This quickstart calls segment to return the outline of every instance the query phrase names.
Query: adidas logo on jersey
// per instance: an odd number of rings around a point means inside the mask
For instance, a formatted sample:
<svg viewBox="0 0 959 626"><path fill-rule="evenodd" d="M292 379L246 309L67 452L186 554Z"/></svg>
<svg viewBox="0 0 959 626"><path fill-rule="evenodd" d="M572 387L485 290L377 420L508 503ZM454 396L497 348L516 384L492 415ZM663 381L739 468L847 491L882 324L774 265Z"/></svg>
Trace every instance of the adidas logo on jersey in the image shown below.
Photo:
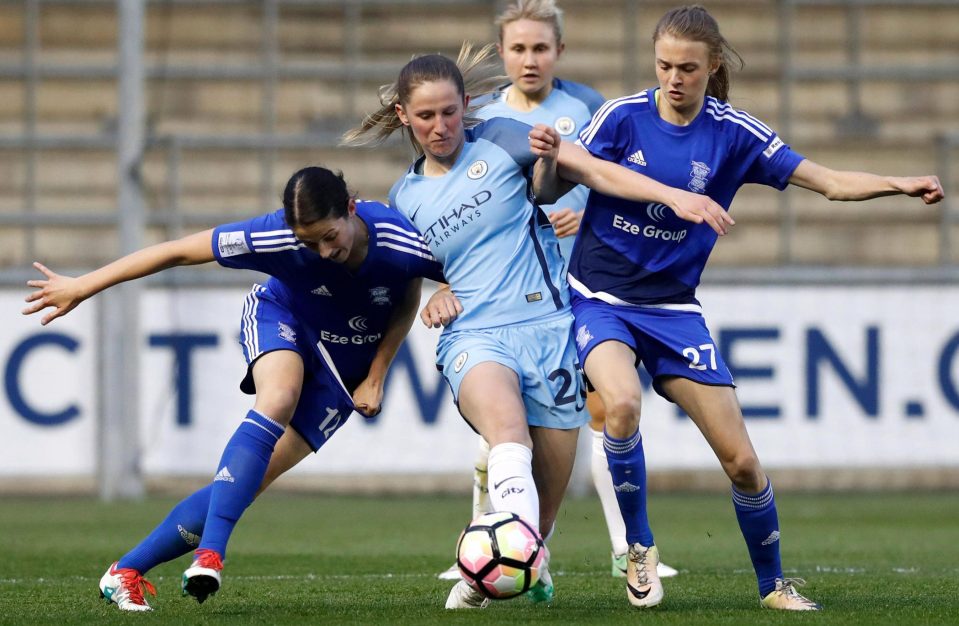
<svg viewBox="0 0 959 626"><path fill-rule="evenodd" d="M328 296L332 296L331 292L328 289L325 285L321 285L321 286L317 288L312 290L311 293L315 295Z"/></svg>
<svg viewBox="0 0 959 626"><path fill-rule="evenodd" d="M643 154L643 150L639 150L628 157L628 161L635 164L642 166L646 166L647 164Z"/></svg>
<svg viewBox="0 0 959 626"><path fill-rule="evenodd" d="M229 471L227 466L225 466L214 476L214 482L219 481L224 481L232 483L236 481Z"/></svg>

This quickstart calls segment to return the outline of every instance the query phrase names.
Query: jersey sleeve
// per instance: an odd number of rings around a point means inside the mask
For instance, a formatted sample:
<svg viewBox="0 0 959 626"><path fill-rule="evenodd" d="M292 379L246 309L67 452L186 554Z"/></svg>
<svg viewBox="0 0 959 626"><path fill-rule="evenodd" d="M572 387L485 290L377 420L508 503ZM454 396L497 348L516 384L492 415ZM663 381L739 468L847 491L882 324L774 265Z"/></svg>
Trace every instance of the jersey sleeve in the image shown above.
<svg viewBox="0 0 959 626"><path fill-rule="evenodd" d="M214 230L211 243L214 256L222 266L235 269L248 269L276 275L278 262L283 255L265 254L287 250L293 250L303 247L286 224L282 209L276 212L233 223L217 226Z"/></svg>
<svg viewBox="0 0 959 626"><path fill-rule="evenodd" d="M413 257L410 262L409 267L410 277L420 277L443 283L447 282L443 270L441 263L435 259L432 255L427 252L426 255Z"/></svg>
<svg viewBox="0 0 959 626"><path fill-rule="evenodd" d="M439 282L445 282L442 265L435 257L412 222L393 206L386 206L376 202L364 202L362 206L364 218L372 221L376 230L376 246L384 248L387 252L387 257L394 263L393 267L405 273L408 278L427 278Z"/></svg>
<svg viewBox="0 0 959 626"><path fill-rule="evenodd" d="M495 144L507 153L522 170L532 166L538 158L530 151L529 140L529 133L532 129L529 125L512 119L498 117L486 121L471 129L475 140L483 139Z"/></svg>
<svg viewBox="0 0 959 626"><path fill-rule="evenodd" d="M753 141L751 164L745 175L745 182L761 184L773 187L780 190L784 189L788 184L789 179L804 157L791 149L789 145L785 144L774 132L767 142Z"/></svg>

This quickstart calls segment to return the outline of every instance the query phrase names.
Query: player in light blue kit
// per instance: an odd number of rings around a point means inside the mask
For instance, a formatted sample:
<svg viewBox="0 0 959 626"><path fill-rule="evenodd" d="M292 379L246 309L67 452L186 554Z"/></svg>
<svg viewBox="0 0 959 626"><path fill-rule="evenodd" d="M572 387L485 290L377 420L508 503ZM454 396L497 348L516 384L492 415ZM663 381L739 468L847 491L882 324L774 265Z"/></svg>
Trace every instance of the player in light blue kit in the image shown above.
<svg viewBox="0 0 959 626"><path fill-rule="evenodd" d="M82 301L115 284L152 274L169 267L217 261L225 267L258 270L271 276L264 285L255 285L246 299L241 322L241 344L249 368L240 388L257 399L226 446L212 483L182 500L150 535L110 567L100 581L100 593L122 610L149 611L143 590L154 591L143 575L152 568L196 549L194 562L183 575L183 591L201 602L219 589L227 542L237 521L259 492L323 444L344 424L354 410L370 417L380 412L386 372L415 317L423 277L443 281L441 268L408 220L389 206L352 198L342 177L323 168L311 167L299 171L288 181L281 210L140 250L79 278L62 277L35 263L47 278L27 283L39 289L27 297L26 315L53 307L41 320L43 325L75 308Z"/></svg>
<svg viewBox="0 0 959 626"><path fill-rule="evenodd" d="M721 220L722 209L706 197L671 188L580 151L564 162L566 180L558 178L556 158L536 159L528 142L561 142L555 130L545 126L535 129L514 120L495 118L467 130L464 123L469 98L462 73L452 61L440 55L425 55L406 64L381 108L346 137L354 144L376 129L380 137L404 127L422 154L391 190L390 203L412 219L436 258L441 261L451 290L437 291L420 314L426 325L445 326L437 348L437 363L452 390L462 416L490 443L489 468L490 496L494 510L516 512L548 536L566 488L574 459L578 429L586 420L575 352L570 333L571 316L556 235L536 199L549 203L579 183L638 200L659 198L696 219ZM472 608L486 605L483 596L461 580L451 591L446 608ZM546 567L544 576L530 592L535 599L550 601L554 590ZM473 68L480 60L460 58L463 64Z"/></svg>
<svg viewBox="0 0 959 626"><path fill-rule="evenodd" d="M732 502L757 576L762 607L785 610L818 610L820 606L799 594L795 587L803 581L784 578L779 551L780 531L772 487L750 442L729 372L705 324L695 291L718 234L713 229L679 220L669 208L654 202L631 202L591 192L569 268L577 345L588 379L597 389L607 409L605 446L630 545L626 597L635 607L654 606L664 598L655 567L658 555L646 514L645 462L639 427L641 386L636 367L641 361L653 378L655 392L679 405L702 431L732 483ZM580 142L593 155L643 173L664 183L708 195L727 209L741 185L755 182L781 189L791 183L820 193L832 200L860 200L902 193L934 204L944 196L936 176L901 178L827 169L792 151L767 125L727 104L730 59L736 54L722 36L714 19L699 5L669 10L654 30L656 71L659 87L607 102L580 135Z"/></svg>
<svg viewBox="0 0 959 626"><path fill-rule="evenodd" d="M476 111L476 116L485 120L498 117L515 119L531 126L545 124L554 128L564 140L574 140L605 100L598 92L582 84L560 79L555 76L556 65L565 50L563 35L563 13L552 0L516 0L505 7L495 20L499 35L497 49L510 82L494 91L490 101ZM587 399L587 408L591 417L588 431L592 440L590 466L593 482L600 499L610 538L613 576L625 576L628 545L625 536L625 528L613 488L603 444L604 411L598 396L592 392ZM577 186L552 204L542 205L558 238L563 260L561 275L565 277L580 219L586 203L588 188ZM477 457L474 462L473 518L492 510L488 494L487 474L489 446L483 437L478 437ZM461 576L456 562L438 576L442 579L457 580ZM674 576L678 571L661 562L658 567L660 576Z"/></svg>

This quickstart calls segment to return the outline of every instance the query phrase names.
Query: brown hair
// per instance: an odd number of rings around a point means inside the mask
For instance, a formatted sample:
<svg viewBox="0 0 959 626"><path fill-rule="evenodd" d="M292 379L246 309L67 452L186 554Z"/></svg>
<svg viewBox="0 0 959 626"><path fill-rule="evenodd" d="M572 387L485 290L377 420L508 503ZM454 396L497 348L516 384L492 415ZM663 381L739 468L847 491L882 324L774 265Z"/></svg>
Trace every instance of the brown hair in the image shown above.
<svg viewBox="0 0 959 626"><path fill-rule="evenodd" d="M490 44L476 50L470 42L464 42L456 62L440 54L432 54L416 57L402 68L396 82L380 88L380 108L366 116L361 124L345 133L341 142L345 145L363 145L380 143L401 128L418 154L422 154L422 148L415 140L411 131L403 126L396 111L396 104L407 105L414 89L424 83L445 80L452 82L461 96L468 94L473 98L493 92L506 79L498 72L498 60L495 53L495 46ZM474 125L480 121L468 116L480 106L471 106L466 112L466 126Z"/></svg>
<svg viewBox="0 0 959 626"><path fill-rule="evenodd" d="M554 32L557 46L563 42L563 11L557 7L554 0L517 0L505 8L496 18L494 23L498 28L500 44L502 43L504 27L510 23L525 19L541 22L551 25Z"/></svg>
<svg viewBox="0 0 959 626"><path fill-rule="evenodd" d="M709 77L706 94L724 102L728 101L730 85L730 66L735 60L741 69L744 65L743 59L722 35L717 22L702 5L689 5L672 9L662 16L654 29L653 38L654 45L662 35L668 34L680 39L706 43L711 59L719 59L719 68Z"/></svg>
<svg viewBox="0 0 959 626"><path fill-rule="evenodd" d="M314 166L304 168L294 173L288 181L283 194L283 206L285 220L290 227L309 224L326 219L336 219L346 217L351 196L342 173L335 173L326 168Z"/></svg>

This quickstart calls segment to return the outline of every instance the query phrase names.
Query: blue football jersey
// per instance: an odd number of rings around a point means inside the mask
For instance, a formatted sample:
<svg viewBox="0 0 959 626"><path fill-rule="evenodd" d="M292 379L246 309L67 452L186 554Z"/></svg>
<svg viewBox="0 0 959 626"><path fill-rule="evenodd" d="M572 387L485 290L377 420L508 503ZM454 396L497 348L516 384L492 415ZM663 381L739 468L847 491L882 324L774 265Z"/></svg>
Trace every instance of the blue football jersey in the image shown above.
<svg viewBox="0 0 959 626"><path fill-rule="evenodd" d="M476 117L487 119L498 117L515 119L529 125L544 124L551 126L566 140L575 140L578 132L589 123L592 116L605 101L599 93L587 86L573 82L554 78L552 91L539 106L529 111L518 111L506 104L506 97L511 86L507 85L495 93L490 102L475 113ZM541 205L547 215L558 209L567 208L579 211L585 207L588 189L582 186L577 186L554 203ZM565 237L558 240L566 265L570 258L575 237ZM566 275L565 264L561 274Z"/></svg>
<svg viewBox="0 0 959 626"><path fill-rule="evenodd" d="M310 343L321 353L328 353L345 386L351 390L366 377L369 365L386 330L395 305L404 296L411 278L424 277L443 282L441 267L408 220L393 209L377 202L357 201L357 214L369 228L368 255L355 274L341 264L324 259L297 239L286 222L282 210L239 222L219 226L214 229L212 246L217 262L226 267L260 271L271 276L264 286L296 316L302 327L308 329Z"/></svg>
<svg viewBox="0 0 959 626"><path fill-rule="evenodd" d="M546 217L532 198L532 168L537 158L530 151L528 140L529 126L504 118L494 118L466 131L465 144L452 169L443 176L430 177L420 173L424 159L420 157L390 191L390 203L413 221L434 255L443 265L445 277L465 310L447 330L488 328L535 320L551 313L568 309L568 291L560 273L562 264L557 239Z"/></svg>
<svg viewBox="0 0 959 626"><path fill-rule="evenodd" d="M783 189L803 157L786 146L773 130L750 115L707 95L701 113L687 126L679 127L660 118L655 102L655 88L634 95L606 102L579 136L579 142L595 156L619 164L668 185L706 195L728 210L735 194L744 183L757 183ZM570 264L570 286L581 294L615 304L654 305L699 305L694 296L705 264L718 236L709 225L680 220L669 207L654 203L635 203L591 191Z"/></svg>

